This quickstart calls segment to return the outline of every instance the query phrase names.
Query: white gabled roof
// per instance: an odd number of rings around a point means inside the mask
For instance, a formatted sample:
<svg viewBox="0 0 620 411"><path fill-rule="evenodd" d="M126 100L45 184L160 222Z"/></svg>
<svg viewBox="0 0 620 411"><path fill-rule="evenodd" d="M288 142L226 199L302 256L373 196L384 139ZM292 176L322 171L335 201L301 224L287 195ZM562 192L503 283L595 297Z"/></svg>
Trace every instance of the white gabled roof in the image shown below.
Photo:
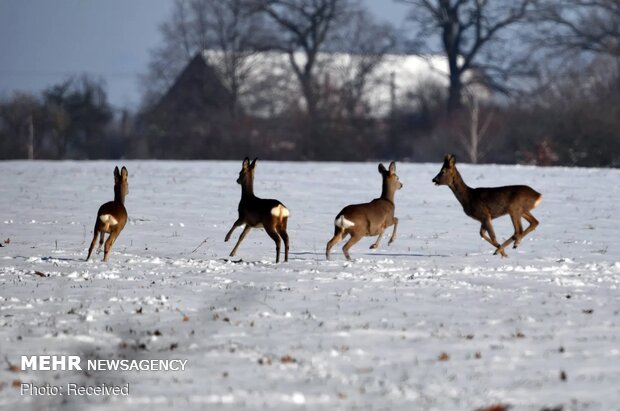
<svg viewBox="0 0 620 411"><path fill-rule="evenodd" d="M366 82L365 100L371 115L379 117L389 113L392 102L392 81L394 89L394 97L397 105L403 104L409 100L408 96L424 84L431 83L447 87L449 83L448 78L448 61L443 55L419 55L385 54ZM289 56L286 52L270 51L252 54L244 63L244 68L248 73L248 81L241 91L241 103L247 111L257 115L269 115L283 111L293 103L303 105L303 100L299 99L299 84L290 64ZM358 64L367 56L344 53L318 53L316 70L322 85L332 84L337 87L354 78ZM222 73L224 52L205 49L204 54L205 59ZM305 61L305 54L298 52L293 55L301 67ZM485 99L489 95L488 90L481 88L475 92ZM290 101L293 97L299 100Z"/></svg>

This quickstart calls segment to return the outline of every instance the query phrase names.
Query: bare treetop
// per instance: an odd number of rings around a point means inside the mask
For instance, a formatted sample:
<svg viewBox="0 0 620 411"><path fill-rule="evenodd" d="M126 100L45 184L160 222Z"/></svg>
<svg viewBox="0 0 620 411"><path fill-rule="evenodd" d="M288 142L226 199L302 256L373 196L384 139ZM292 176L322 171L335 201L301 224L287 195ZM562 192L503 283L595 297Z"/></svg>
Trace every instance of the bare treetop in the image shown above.
<svg viewBox="0 0 620 411"><path fill-rule="evenodd" d="M539 19L542 23L549 23L540 30L540 41L551 48L565 52L583 51L612 56L620 56L620 0L544 0Z"/></svg>
<svg viewBox="0 0 620 411"><path fill-rule="evenodd" d="M475 68L485 71L492 86L499 86L490 79L494 71L504 76L511 65L502 65L496 57L492 59L483 59L483 51L489 52L494 48L493 52L497 55L497 49L502 47L500 34L511 26L524 21L534 3L534 0L501 1L479 0L399 0L412 6L409 19L416 25L418 37L428 37L435 33L439 35L441 51L448 56L450 67L450 84L448 109L452 110L461 106L461 92L463 85L463 74L468 70Z"/></svg>

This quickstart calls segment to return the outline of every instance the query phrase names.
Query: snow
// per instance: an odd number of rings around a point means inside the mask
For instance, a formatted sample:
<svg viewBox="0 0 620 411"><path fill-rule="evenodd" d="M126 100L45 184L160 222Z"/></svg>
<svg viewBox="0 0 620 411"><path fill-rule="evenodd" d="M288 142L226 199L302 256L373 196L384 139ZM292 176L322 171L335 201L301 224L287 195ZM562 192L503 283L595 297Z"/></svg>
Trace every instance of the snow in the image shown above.
<svg viewBox="0 0 620 411"><path fill-rule="evenodd" d="M102 254L85 263L98 206L113 198L113 162L0 162L0 241L11 240L0 249L0 354L10 364L19 365L21 355L48 354L80 355L84 359L187 359L184 372L11 371L8 365L0 368L0 409L215 409L238 410L343 409L470 410L499 403L512 405L514 410L535 410L562 405L564 410L615 410L620 398L620 221L617 217L620 171L604 169L539 168L520 166L458 166L466 182L472 186L527 184L543 194L543 202L532 212L542 224L504 259L492 255L493 249L479 237L479 223L466 217L450 190L430 183L441 164L397 164L397 173L405 187L396 193L396 215L400 220L397 240L389 248L384 240L377 250L368 250L375 238L366 238L351 249L352 262L345 261L340 245L333 248L330 262L324 259L324 246L333 234L333 220L344 205L371 200L379 194L381 182L375 163L295 163L258 161L255 186L257 196L280 199L289 209L290 263L275 265L275 247L263 230L252 230L234 258L227 257L242 229L227 244L222 240L236 218L240 187L235 183L241 162L183 162L127 161L130 188L126 203L130 220L113 248L109 263L101 263ZM42 384L131 384L129 397L21 396L12 380ZM513 234L508 217L495 220L495 231L501 239Z"/></svg>

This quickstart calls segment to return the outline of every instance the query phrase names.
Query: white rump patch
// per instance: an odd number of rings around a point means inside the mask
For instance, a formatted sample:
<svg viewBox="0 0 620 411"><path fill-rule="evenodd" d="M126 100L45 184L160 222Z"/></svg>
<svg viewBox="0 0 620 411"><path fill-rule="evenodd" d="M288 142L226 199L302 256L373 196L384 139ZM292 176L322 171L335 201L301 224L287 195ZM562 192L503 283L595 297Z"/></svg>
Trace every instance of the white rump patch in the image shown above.
<svg viewBox="0 0 620 411"><path fill-rule="evenodd" d="M108 214L104 214L99 217L99 218L101 222L102 222L108 226L110 225L113 226L118 224L118 222L112 215Z"/></svg>
<svg viewBox="0 0 620 411"><path fill-rule="evenodd" d="M542 199L542 195L540 195L536 201L535 200L534 207L535 207L540 203Z"/></svg>
<svg viewBox="0 0 620 411"><path fill-rule="evenodd" d="M345 218L344 215L339 215L335 220L334 224L338 227L345 229L352 227L356 224L355 223Z"/></svg>
<svg viewBox="0 0 620 411"><path fill-rule="evenodd" d="M271 212L272 216L284 218L289 216L289 210L285 207L283 205L279 205L271 209Z"/></svg>

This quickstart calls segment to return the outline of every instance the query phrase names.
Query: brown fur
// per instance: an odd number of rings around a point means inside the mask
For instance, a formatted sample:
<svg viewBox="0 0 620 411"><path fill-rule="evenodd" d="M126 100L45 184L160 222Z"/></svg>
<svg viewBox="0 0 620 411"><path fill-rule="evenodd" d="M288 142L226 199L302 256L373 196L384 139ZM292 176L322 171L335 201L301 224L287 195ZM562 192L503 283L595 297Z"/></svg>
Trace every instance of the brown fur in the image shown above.
<svg viewBox="0 0 620 411"><path fill-rule="evenodd" d="M471 188L466 185L455 166L455 156L447 155L444 160L444 164L438 175L432 180L435 184L449 186L462 206L465 213L472 218L481 222L480 236L496 247L495 253L507 257L503 249L513 242L516 249L523 238L537 227L539 223L530 211L540 203L542 196L530 187L522 185L482 188ZM510 215L515 230L514 235L500 245L496 239L491 220L506 214ZM527 229L523 230L521 223L521 217L530 223Z"/></svg>
<svg viewBox="0 0 620 411"><path fill-rule="evenodd" d="M398 222L398 218L394 217L394 195L396 190L402 188L403 184L399 181L398 177L395 173L395 163L391 162L388 170L381 164L379 164L379 171L382 176L383 182L381 197L375 199L368 203L350 205L343 208L336 218L335 223L335 230L333 238L327 243L326 250L326 258L329 259L330 251L332 247L343 239L347 234L351 236L348 242L344 245L343 250L346 258L350 260L349 249L365 236L378 236L377 239L370 248L373 249L378 247L383 234L386 228L394 225L393 233L389 241L388 245L392 243L395 239ZM355 224L350 227L340 227L336 224L341 217L345 218Z"/></svg>
<svg viewBox="0 0 620 411"><path fill-rule="evenodd" d="M256 228L263 227L276 244L276 263L278 263L280 258L281 238L284 242L285 246L285 262L288 262L289 244L289 240L287 232L288 210L282 203L277 200L269 199L262 199L255 196L253 191L254 171L256 163L256 158L250 163L249 159L246 157L243 162L237 183L242 186L242 195L238 208L239 216L225 237L225 241L229 240L234 230L245 223L245 227L237 243L230 254L231 257L235 255L240 244L248 233L251 228ZM277 215L271 213L275 208Z"/></svg>
<svg viewBox="0 0 620 411"><path fill-rule="evenodd" d="M96 253L100 253L104 240L105 233L110 233L105 244L103 261L108 261L110 250L122 230L126 224L128 216L124 204L124 199L128 192L128 184L127 180L128 174L127 169L123 166L120 174L117 166L114 171L114 201L108 202L104 204L99 208L94 229L94 235L88 252L87 261L90 257L98 236L100 237L99 245ZM101 220L101 216L110 215L116 220L117 224L111 224L110 221L105 222Z"/></svg>

